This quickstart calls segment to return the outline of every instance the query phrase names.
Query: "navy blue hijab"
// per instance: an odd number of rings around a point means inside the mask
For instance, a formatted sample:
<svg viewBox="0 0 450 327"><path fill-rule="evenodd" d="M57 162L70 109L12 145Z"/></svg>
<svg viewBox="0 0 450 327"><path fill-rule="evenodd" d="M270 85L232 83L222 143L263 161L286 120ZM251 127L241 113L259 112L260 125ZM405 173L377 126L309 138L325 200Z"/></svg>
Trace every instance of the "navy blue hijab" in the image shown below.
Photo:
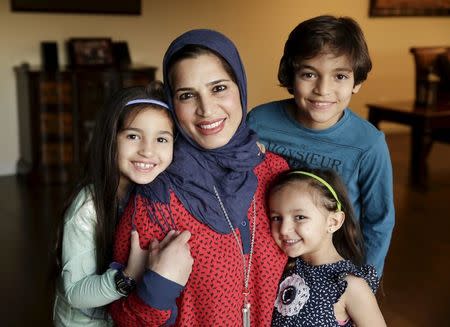
<svg viewBox="0 0 450 327"><path fill-rule="evenodd" d="M246 75L237 49L229 39L216 31L200 29L186 32L174 40L166 51L163 62L163 73L167 98L177 126L180 133L174 148L174 156L172 164L150 184L138 187L138 192L147 197L150 202L156 201L168 204L170 200L170 189L174 192L188 211L197 219L219 233L227 234L231 231L212 188L216 187L233 225L237 227L242 222L247 220L247 213L257 187L257 178L252 170L263 160L263 155L259 153L256 134L247 127L245 122L247 102ZM203 149L181 128L173 107L172 94L169 76L170 64L172 56L186 45L197 45L211 50L222 57L231 67L235 75L240 94L242 109L242 120L236 132L227 144L219 148L213 149Z"/></svg>

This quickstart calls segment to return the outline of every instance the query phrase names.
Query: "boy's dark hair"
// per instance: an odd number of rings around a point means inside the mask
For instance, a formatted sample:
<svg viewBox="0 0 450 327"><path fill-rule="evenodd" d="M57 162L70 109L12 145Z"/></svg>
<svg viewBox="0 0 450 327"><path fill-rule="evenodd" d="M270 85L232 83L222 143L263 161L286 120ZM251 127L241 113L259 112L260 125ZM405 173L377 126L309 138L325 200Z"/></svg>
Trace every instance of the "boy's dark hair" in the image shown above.
<svg viewBox="0 0 450 327"><path fill-rule="evenodd" d="M285 44L284 52L279 64L278 77L281 86L286 88L292 95L292 90L294 82L294 78L300 62L306 59L310 59L321 53L326 53L330 52L337 56L343 55L347 55L351 64L354 75L355 85L362 83L366 78L372 67L368 49L362 30L356 21L348 17L336 17L327 15L323 15L304 21L292 30Z"/></svg>
<svg viewBox="0 0 450 327"><path fill-rule="evenodd" d="M92 138L89 145L86 161L79 181L74 188L65 205L64 214L82 189L88 187L92 197L96 213L95 237L97 274L104 274L112 260L113 243L116 226L120 217L118 217L118 206L117 189L119 185L120 175L117 159L117 135L124 128L126 123L133 119L140 112L149 108L166 112L168 117L172 118L168 110L153 104L137 104L125 106L128 101L139 99L152 99L166 102L163 85L159 80L150 83L147 87L141 86L130 87L119 90L109 99L97 116ZM62 271L62 249L64 216L62 216L58 228L55 249L56 263L52 273L52 279L56 279Z"/></svg>
<svg viewBox="0 0 450 327"><path fill-rule="evenodd" d="M322 207L331 212L335 212L338 208L336 199L327 187L315 178L305 175L292 172L301 171L311 173L323 179L334 189L341 204L341 210L345 215L345 219L341 228L334 232L332 240L335 247L338 252L344 259L352 261L355 265L362 265L364 262L365 254L363 237L358 223L355 218L355 214L347 193L346 187L339 176L334 170L322 169L313 169L301 169L289 170L278 175L271 184L267 193L267 201L270 195L289 184L300 182L307 183L311 188L317 192L318 196L312 198L317 199L317 205Z"/></svg>

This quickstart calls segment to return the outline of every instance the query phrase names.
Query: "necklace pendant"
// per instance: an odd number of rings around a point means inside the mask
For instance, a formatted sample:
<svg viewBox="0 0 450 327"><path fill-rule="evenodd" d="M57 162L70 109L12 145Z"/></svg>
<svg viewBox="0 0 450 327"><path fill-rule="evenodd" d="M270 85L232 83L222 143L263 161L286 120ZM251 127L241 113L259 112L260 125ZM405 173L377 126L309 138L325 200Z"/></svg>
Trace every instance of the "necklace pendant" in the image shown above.
<svg viewBox="0 0 450 327"><path fill-rule="evenodd" d="M255 239L256 223L256 201L254 196L253 199L253 228L251 238L251 243L249 256L247 264L246 259L239 239L235 231L231 221L225 208L214 184L213 186L214 192L217 199L232 233L233 233L235 239L238 247L242 256L243 261L244 289L243 294L244 298L244 302L242 310L243 327L250 327L250 304L248 300L250 292L249 291L249 282L253 251Z"/></svg>
<svg viewBox="0 0 450 327"><path fill-rule="evenodd" d="M250 303L246 302L245 302L243 308L242 307L243 323L243 327L250 327Z"/></svg>

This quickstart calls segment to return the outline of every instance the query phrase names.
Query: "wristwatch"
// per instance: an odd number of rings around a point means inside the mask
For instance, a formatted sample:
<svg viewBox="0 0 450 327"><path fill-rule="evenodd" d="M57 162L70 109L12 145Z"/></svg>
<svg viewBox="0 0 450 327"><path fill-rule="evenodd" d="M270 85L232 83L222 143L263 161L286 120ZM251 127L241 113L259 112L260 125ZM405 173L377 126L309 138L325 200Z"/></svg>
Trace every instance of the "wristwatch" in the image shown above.
<svg viewBox="0 0 450 327"><path fill-rule="evenodd" d="M122 295L124 296L128 296L136 287L136 283L134 279L128 276L125 276L122 269L119 269L115 275L114 278L115 283L117 291Z"/></svg>

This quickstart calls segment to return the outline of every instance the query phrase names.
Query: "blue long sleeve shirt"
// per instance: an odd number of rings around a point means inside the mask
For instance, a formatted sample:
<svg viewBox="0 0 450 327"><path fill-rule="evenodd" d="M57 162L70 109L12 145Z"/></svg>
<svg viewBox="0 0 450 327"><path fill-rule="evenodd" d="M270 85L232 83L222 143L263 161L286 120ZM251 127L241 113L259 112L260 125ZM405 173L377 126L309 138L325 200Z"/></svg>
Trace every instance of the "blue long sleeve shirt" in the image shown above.
<svg viewBox="0 0 450 327"><path fill-rule="evenodd" d="M361 118L347 108L338 122L330 128L323 130L315 130L304 127L293 118L287 111L287 106L293 105L293 98L260 105L249 112L247 120L249 125L259 136L261 141L268 150L281 155L287 159L291 168L306 166L312 168L333 169L337 171L346 185L352 202L355 213L361 227L365 244L366 256L366 263L375 266L379 277L382 273L385 259L387 254L395 221L395 212L393 200L393 187L392 168L389 151L385 139L384 134L367 121Z"/></svg>

